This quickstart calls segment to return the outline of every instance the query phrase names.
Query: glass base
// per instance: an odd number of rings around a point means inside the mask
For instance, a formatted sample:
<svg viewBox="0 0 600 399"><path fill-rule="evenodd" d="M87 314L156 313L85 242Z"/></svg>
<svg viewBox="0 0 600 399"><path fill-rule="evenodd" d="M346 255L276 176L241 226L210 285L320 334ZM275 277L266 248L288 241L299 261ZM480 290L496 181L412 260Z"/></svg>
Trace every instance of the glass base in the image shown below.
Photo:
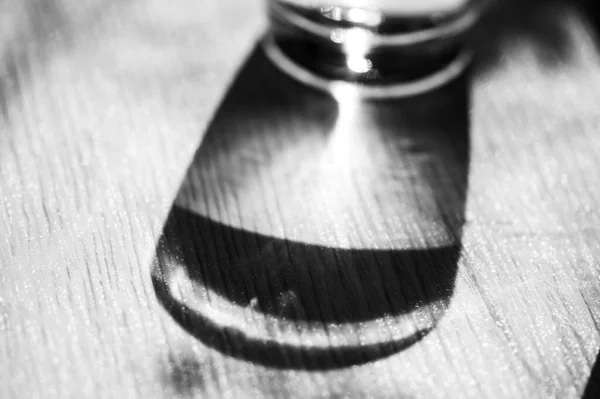
<svg viewBox="0 0 600 399"><path fill-rule="evenodd" d="M337 79L323 76L293 61L281 48L277 43L272 35L266 35L262 41L262 46L266 55L277 68L298 81L310 87L329 93L335 97L347 95L355 95L360 98L371 99L400 98L418 95L433 90L446 84L460 76L469 65L472 58L472 50L465 48L461 49L450 62L441 65L439 69L428 75L417 79L398 82L383 82L371 81L367 83L359 81Z"/></svg>
<svg viewBox="0 0 600 399"><path fill-rule="evenodd" d="M451 12L433 12L429 15L419 16L392 12L392 9L372 9L332 6L315 6L326 3L319 0L272 0L268 2L269 32L263 40L263 47L268 58L285 73L307 85L334 95L353 93L360 97L373 98L406 97L432 90L458 77L470 63L471 55L468 45L467 34L481 15L485 1L464 0Z"/></svg>

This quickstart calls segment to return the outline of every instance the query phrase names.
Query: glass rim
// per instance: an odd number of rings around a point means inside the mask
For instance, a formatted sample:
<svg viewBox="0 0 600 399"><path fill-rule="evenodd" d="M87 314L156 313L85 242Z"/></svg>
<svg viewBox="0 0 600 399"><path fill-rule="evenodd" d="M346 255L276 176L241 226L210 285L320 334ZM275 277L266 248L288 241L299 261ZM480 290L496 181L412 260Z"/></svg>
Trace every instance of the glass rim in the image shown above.
<svg viewBox="0 0 600 399"><path fill-rule="evenodd" d="M370 38L370 44L374 47L397 47L414 45L446 37L458 35L472 27L478 20L483 11L486 9L491 0L487 0L475 1L471 0L460 14L446 23L411 32L392 34L380 34L374 33ZM291 11L286 10L278 0L269 0L269 7L288 23L301 30L309 32L325 40L331 40L331 35L333 31L340 32L347 32L353 29L358 29L355 27L341 28L331 28L325 27L298 14Z"/></svg>

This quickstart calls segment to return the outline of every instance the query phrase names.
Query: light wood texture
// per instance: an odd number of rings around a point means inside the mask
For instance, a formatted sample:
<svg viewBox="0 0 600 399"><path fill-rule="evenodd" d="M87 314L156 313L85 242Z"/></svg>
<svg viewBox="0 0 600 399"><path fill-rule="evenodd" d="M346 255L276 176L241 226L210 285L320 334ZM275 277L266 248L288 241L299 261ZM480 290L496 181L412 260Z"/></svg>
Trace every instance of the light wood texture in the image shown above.
<svg viewBox="0 0 600 399"><path fill-rule="evenodd" d="M583 395L600 348L600 135L600 60L590 7L568 2L507 2L487 18L478 33L479 58L472 78L459 81L436 93L382 108L367 104L349 110L271 74L252 70L262 62L252 53L263 24L260 1L156 0L104 1L8 0L0 5L0 397L77 397L422 397L575 398ZM401 250L462 245L459 259L446 255L443 263L456 270L425 272L417 278L424 288L398 309L349 310L345 320L357 321L392 313L398 322L422 322L428 333L412 344L369 359L329 367L305 364L302 355L286 365L265 364L242 345L225 347L192 326L187 333L166 308L157 280L156 246L174 200L181 208L209 218L203 222L214 237L235 237L228 243L241 244L240 229L261 234L266 245L278 244L274 239L345 249ZM272 299L256 288L257 301L237 299L243 312L257 311L314 321L324 294L336 284L326 276L315 285L314 307L298 305L296 290ZM237 275L219 265L224 277L206 284L231 299L235 297L219 284ZM246 251L224 253L207 249L212 254L240 260ZM248 295L248 276L242 275L241 289ZM241 77L228 89L239 68ZM420 298L428 311L415 307ZM329 321L342 317L332 310ZM381 334L394 330L384 323Z"/></svg>

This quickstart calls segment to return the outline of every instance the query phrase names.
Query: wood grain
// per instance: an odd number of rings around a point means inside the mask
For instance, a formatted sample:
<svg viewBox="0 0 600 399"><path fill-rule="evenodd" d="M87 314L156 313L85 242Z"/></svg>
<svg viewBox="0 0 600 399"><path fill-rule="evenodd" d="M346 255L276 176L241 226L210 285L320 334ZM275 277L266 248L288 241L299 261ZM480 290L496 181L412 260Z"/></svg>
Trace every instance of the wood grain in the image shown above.
<svg viewBox="0 0 600 399"><path fill-rule="evenodd" d="M599 18L590 3L528 1L503 3L486 19L474 36L479 56L471 76L427 96L390 105L335 103L265 71L253 49L263 24L259 2L178 0L82 1L0 1L0 362L0 397L428 397L592 397L597 387L590 378L600 347L600 176L598 172L600 67L594 22ZM315 321L333 286L346 298L327 313L330 323L363 322L391 315L397 323L421 322L432 329L417 342L370 359L320 368L306 367L310 350L286 366L260 363L243 340L224 348L200 333L195 323L185 331L156 290L157 254L160 259L163 228L168 232L176 209L202 218L200 234L220 238L226 253L207 246L206 255L228 257L207 269L225 274L196 286L195 296L207 287L251 315L268 314L299 322ZM448 253L415 278L424 288L404 303L370 296L371 308L361 309L356 293L384 292L379 290L346 289L325 273L314 287L314 300L288 281L267 294L261 289L249 290L248 283L275 283L288 274L265 267L264 254L282 244L295 244L286 254L340 256L348 262L335 273L351 282L360 280L360 265L371 278L377 273L368 266L388 258L363 254L366 264L356 263L356 250L398 251L461 245L460 257L454 261ZM259 256L255 275L232 273L247 256ZM253 249L245 240L265 239ZM389 322L376 332L392 333ZM439 264L455 268L440 275ZM393 278L376 283L387 289Z"/></svg>

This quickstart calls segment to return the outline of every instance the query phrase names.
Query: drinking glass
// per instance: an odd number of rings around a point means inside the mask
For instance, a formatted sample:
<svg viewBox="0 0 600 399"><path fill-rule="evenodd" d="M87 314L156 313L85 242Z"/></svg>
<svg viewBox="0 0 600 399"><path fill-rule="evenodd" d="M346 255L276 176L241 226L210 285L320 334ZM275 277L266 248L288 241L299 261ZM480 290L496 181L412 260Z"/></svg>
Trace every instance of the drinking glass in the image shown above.
<svg viewBox="0 0 600 399"><path fill-rule="evenodd" d="M365 97L403 97L431 90L451 80L460 74L470 62L471 54L466 38L468 33L483 11L489 0L267 0L270 28L263 42L265 52L272 62L287 74L305 84L335 94L345 93L350 89Z"/></svg>

